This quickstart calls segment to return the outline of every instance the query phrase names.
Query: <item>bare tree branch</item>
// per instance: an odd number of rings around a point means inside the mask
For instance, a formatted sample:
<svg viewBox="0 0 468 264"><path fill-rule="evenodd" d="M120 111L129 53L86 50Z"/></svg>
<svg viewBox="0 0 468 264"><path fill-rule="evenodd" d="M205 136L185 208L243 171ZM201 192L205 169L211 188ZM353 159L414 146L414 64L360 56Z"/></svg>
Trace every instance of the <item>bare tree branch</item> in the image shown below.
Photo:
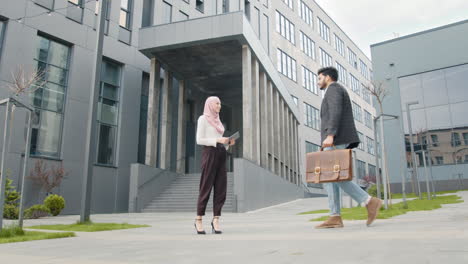
<svg viewBox="0 0 468 264"><path fill-rule="evenodd" d="M18 96L25 93L32 93L36 90L40 88L44 87L47 82L44 77L45 77L46 71L42 70L34 69L28 72L23 65L19 65L15 70L11 72L12 78L12 83L7 84L7 88L13 92L15 96Z"/></svg>

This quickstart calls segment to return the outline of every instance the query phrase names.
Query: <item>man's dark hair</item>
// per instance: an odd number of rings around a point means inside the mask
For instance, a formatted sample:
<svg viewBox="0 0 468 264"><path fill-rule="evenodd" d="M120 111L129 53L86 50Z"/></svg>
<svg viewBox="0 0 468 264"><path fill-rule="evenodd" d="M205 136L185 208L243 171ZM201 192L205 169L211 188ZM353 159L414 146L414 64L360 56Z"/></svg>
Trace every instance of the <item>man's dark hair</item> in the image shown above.
<svg viewBox="0 0 468 264"><path fill-rule="evenodd" d="M318 72L319 76L321 74L325 76L330 76L330 78L334 81L338 81L338 72L336 68L332 67L325 67L318 70Z"/></svg>

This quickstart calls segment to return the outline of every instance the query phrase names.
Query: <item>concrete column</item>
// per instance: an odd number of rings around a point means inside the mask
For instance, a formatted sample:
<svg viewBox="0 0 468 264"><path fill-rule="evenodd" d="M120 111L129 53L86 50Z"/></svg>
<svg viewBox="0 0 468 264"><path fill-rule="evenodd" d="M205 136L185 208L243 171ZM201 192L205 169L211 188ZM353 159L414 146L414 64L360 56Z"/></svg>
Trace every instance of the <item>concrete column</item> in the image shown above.
<svg viewBox="0 0 468 264"><path fill-rule="evenodd" d="M291 155L292 151L291 136L290 130L291 128L290 117L290 113L289 109L287 105L285 105L285 109L286 115L285 114L286 122L286 127L285 125L286 133L286 156L287 154L286 162L288 167L287 174L288 178L290 182L293 182L293 178L291 173L292 169L291 162Z"/></svg>
<svg viewBox="0 0 468 264"><path fill-rule="evenodd" d="M186 127L185 126L186 122L185 117L185 81L180 79L178 90L179 88L178 96L179 94L178 101L178 116L177 121L178 119L177 130L177 154L176 171L179 173L185 173L185 152L186 148L185 131Z"/></svg>
<svg viewBox="0 0 468 264"><path fill-rule="evenodd" d="M156 166L158 154L157 151L158 138L159 112L161 87L160 84L160 78L161 64L154 56L151 60L150 82L149 85L148 112L146 145L145 164L151 166Z"/></svg>
<svg viewBox="0 0 468 264"><path fill-rule="evenodd" d="M289 122L289 109L287 104L285 101L284 106L284 117L285 121L284 122L285 138L284 142L285 150L285 164L287 165L286 176L286 180L287 178L290 182L291 181L290 168L290 140L289 127L290 129Z"/></svg>
<svg viewBox="0 0 468 264"><path fill-rule="evenodd" d="M267 135L269 158L269 162L268 166L271 171L274 171L274 152L273 148L274 144L273 142L274 136L274 97L273 88L272 84L270 80L267 80L267 129L266 131Z"/></svg>
<svg viewBox="0 0 468 264"><path fill-rule="evenodd" d="M170 155L171 147L170 149L171 137L172 113L170 104L172 95L171 93L172 83L172 76L167 69L164 73L164 81L161 93L162 98L161 103L161 134L160 141L161 139L160 160L160 168L165 169L169 169L170 165Z"/></svg>
<svg viewBox="0 0 468 264"><path fill-rule="evenodd" d="M252 69L251 71L252 66L251 59L252 59L250 47L247 45L243 45L242 48L242 114L243 118L242 131L242 142L243 158L253 160L253 147L252 143L253 137L253 126L252 122L253 120L252 109L253 111L252 102Z"/></svg>
<svg viewBox="0 0 468 264"><path fill-rule="evenodd" d="M278 106L279 110L279 132L280 130L279 137L280 135L279 142L279 158L282 165L280 167L280 173L281 177L285 177L285 144L284 146L285 140L285 132L284 127L285 125L284 120L285 122L284 115L285 115L284 110L284 102L283 98L279 96L279 102Z"/></svg>
<svg viewBox="0 0 468 264"><path fill-rule="evenodd" d="M300 144L302 144L302 141L300 141L298 129L299 124L298 120L295 120L294 123L294 129L295 147L296 145L295 151L295 155L296 159L295 164L298 181L299 185L302 181L301 170L300 164L300 160L303 158L300 154Z"/></svg>
<svg viewBox="0 0 468 264"><path fill-rule="evenodd" d="M291 163L292 175L294 179L294 183L298 183L297 179L296 166L296 157L295 153L298 146L297 145L295 140L294 125L295 127L294 117L293 113L290 113L290 129L291 137L290 135L291 141L291 148L290 146L291 153L290 151L291 157Z"/></svg>
<svg viewBox="0 0 468 264"><path fill-rule="evenodd" d="M275 87L276 96L275 102L276 102L275 108L276 108L275 112L276 116L275 123L275 141L276 151L275 155L278 160L276 167L276 172L281 178L281 121L280 123L281 117L280 96L278 90L277 91Z"/></svg>
<svg viewBox="0 0 468 264"><path fill-rule="evenodd" d="M260 137L261 133L260 129L260 96L259 73L259 64L257 59L254 56L251 60L252 64L251 71L252 69L252 76L251 74L252 82L251 86L252 92L252 117L253 125L252 123L253 133L252 150L253 160L259 165L261 165L261 149L260 151L261 144Z"/></svg>
<svg viewBox="0 0 468 264"><path fill-rule="evenodd" d="M266 73L264 72L260 72L260 83L259 81L260 87L260 118L261 122L260 131L260 139L261 145L260 149L261 159L261 166L269 170L268 158L269 148L268 136L269 138L268 117L268 98L269 100L267 88L268 89L267 83L268 81Z"/></svg>

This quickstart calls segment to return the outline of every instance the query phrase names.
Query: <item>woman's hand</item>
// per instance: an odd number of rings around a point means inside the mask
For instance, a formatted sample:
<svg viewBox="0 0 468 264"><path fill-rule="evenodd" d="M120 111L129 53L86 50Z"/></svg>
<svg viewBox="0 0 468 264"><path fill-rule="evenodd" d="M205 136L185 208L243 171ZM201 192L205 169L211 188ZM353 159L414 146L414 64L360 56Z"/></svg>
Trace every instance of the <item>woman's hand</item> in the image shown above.
<svg viewBox="0 0 468 264"><path fill-rule="evenodd" d="M217 143L224 144L228 144L229 142L229 138L225 137L221 137L217 139Z"/></svg>
<svg viewBox="0 0 468 264"><path fill-rule="evenodd" d="M229 143L230 146L235 145L235 139L231 139Z"/></svg>

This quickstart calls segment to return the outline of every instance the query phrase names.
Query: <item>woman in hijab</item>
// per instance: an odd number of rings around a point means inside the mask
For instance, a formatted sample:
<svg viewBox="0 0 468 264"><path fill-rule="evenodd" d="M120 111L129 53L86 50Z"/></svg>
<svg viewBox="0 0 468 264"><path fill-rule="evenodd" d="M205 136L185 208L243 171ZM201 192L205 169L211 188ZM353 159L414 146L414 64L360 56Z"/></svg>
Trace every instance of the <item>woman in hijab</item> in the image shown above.
<svg viewBox="0 0 468 264"><path fill-rule="evenodd" d="M234 140L229 141L229 138L223 137L224 131L224 127L220 119L219 115L221 108L221 102L219 98L215 96L207 97L204 108L204 113L199 117L198 122L196 136L196 141L198 145L203 145L201 168L201 176L199 188L199 194L197 206L197 217L195 221L195 228L198 234L206 234L203 228L202 222L202 218L205 214L206 207L208 202L211 190L214 186L213 209L214 216L211 224L212 232L216 234L221 234L222 232L219 228L219 218L221 215L221 210L226 199L227 183L226 160L228 147L235 144Z"/></svg>

